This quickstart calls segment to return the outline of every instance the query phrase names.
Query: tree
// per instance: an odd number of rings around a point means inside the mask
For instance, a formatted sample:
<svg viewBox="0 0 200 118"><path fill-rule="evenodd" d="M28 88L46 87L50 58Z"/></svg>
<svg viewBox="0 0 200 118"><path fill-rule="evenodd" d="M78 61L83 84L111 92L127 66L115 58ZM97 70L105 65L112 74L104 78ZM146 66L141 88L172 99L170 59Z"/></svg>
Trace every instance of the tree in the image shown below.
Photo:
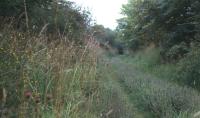
<svg viewBox="0 0 200 118"><path fill-rule="evenodd" d="M133 47L141 47L140 44L144 47L148 46L148 44L153 43L158 47L162 49L161 53L163 57L167 61L174 60L168 57L175 57L170 55L172 54L176 57L180 57L184 56L188 52L191 47L191 43L197 40L195 37L199 32L200 12L199 7L200 9L200 4L199 0L129 0L128 4L124 5L122 9L122 13L126 16L118 21L119 25L118 27L121 33L121 37L127 42L132 49L136 49Z"/></svg>
<svg viewBox="0 0 200 118"><path fill-rule="evenodd" d="M104 26L100 25L93 25L95 26L91 27L91 32L93 32L93 36L101 43L107 43L112 46L116 46L115 45L116 34L114 30L113 32L112 30L108 28L104 28Z"/></svg>
<svg viewBox="0 0 200 118"><path fill-rule="evenodd" d="M24 11L24 0L1 0L0 3L0 16L7 17L14 17L12 16L16 17L23 13ZM33 8L37 6L44 7L48 6L53 0L26 0L27 10L29 12L33 10Z"/></svg>
<svg viewBox="0 0 200 118"><path fill-rule="evenodd" d="M0 3L0 17L3 19L9 19L11 20L6 20L6 22L13 22L13 25L15 29L22 31L24 31L28 28L32 32L39 33L42 29L45 25L46 26L47 32L48 34L52 34L56 33L67 36L69 40L79 40L82 35L86 32L90 22L91 18L90 19L90 14L87 10L83 10L72 2L67 1L63 0L59 0L55 1L51 0L1 0Z"/></svg>

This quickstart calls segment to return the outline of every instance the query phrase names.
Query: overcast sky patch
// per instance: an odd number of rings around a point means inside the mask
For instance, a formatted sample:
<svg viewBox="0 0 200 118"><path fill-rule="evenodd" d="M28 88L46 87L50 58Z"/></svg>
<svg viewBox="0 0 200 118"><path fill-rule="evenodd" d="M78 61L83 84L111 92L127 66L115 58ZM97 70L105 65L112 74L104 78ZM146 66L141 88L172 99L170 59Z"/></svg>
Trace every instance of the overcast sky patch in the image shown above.
<svg viewBox="0 0 200 118"><path fill-rule="evenodd" d="M114 29L117 25L117 24L116 20L122 17L121 13L120 15L122 4L124 4L128 1L126 0L70 0L68 1L72 1L83 7L88 8L90 8L89 9L97 23L109 28Z"/></svg>

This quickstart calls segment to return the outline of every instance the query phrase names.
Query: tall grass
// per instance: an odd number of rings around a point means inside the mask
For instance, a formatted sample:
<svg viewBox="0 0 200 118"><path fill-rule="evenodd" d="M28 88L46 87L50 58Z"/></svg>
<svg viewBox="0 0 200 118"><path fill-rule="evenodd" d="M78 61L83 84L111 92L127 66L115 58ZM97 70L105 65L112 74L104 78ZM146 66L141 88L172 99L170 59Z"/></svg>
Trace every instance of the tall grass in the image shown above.
<svg viewBox="0 0 200 118"><path fill-rule="evenodd" d="M181 67L186 71L178 72L183 73L178 76L182 76L184 72L191 71L192 69L187 70L184 62L185 60L180 63L176 64L162 63L159 56L159 49L154 48L147 51L142 51L138 52L132 57L122 57L123 61L124 61L133 68L128 68L134 70L132 73L128 71L125 72L124 75L119 76L120 83L124 83L123 84L127 91L132 97L133 102L137 104L139 108L151 113L152 117L165 118L190 118L194 116L195 112L199 113L200 105L199 101L200 97L199 92L185 85L179 85L175 80L177 76L177 68ZM193 64L195 62L187 61ZM190 80L193 75L190 75ZM181 78L180 81L184 81ZM195 116L199 118L199 115ZM193 57L189 59L194 59ZM168 81L172 79L173 81ZM122 70L119 71L122 72ZM191 66L186 66L189 67Z"/></svg>
<svg viewBox="0 0 200 118"><path fill-rule="evenodd" d="M173 80L176 75L176 66L178 65L174 64L166 63L162 63L162 61L160 55L160 50L157 48L152 48L146 51L140 51L136 52L133 56L127 57L122 57L122 59L134 67L134 68L144 72L152 74L157 77L160 78L164 79Z"/></svg>
<svg viewBox="0 0 200 118"><path fill-rule="evenodd" d="M200 107L200 103L199 101L200 97L199 92L191 88L186 87L177 85L176 83L173 83L163 79L160 79L151 74L147 73L142 72L144 71L139 70L136 68L131 67L129 63L125 63L119 59L118 61L114 62L113 67L115 68L116 72L116 76L119 81L120 84L121 82L122 87L124 87L127 94L129 95L132 102L142 113L143 114L147 113L149 115L145 117L152 118L176 118L180 117L182 118L186 117L187 118L192 118L195 113L199 111Z"/></svg>
<svg viewBox="0 0 200 118"><path fill-rule="evenodd" d="M96 97L95 95L95 99L92 107L97 114L99 114L99 117L106 118L131 118L136 116L135 113L136 112L132 105L129 101L129 98L126 93L125 94L123 89L117 81L117 76L115 73L115 71L108 62L104 60L103 62L104 64L101 63L100 67L98 69L98 78L100 78L98 86L98 93Z"/></svg>
<svg viewBox="0 0 200 118"><path fill-rule="evenodd" d="M92 39L86 39L83 45L77 44L73 42L68 42L65 37L57 37L57 39L50 39L53 37L42 36L38 36L34 34L19 32L6 27L4 30L1 30L0 34L0 91L4 91L0 96L1 103L0 109L1 117L18 117L23 118L30 117L51 117L62 118L66 117L75 118L81 117L92 118L97 117L91 111L87 104L91 103L93 94L95 94L96 74L96 45L92 43Z"/></svg>

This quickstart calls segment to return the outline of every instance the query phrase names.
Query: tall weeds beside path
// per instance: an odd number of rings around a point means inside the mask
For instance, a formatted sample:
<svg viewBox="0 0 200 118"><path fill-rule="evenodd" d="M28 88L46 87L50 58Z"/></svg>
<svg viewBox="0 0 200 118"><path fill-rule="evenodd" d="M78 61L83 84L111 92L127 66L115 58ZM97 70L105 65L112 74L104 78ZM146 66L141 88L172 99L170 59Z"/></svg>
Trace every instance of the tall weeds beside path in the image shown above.
<svg viewBox="0 0 200 118"><path fill-rule="evenodd" d="M92 101L91 95L95 94L96 74L96 49L90 49L97 46L96 44L92 44L87 41L82 45L72 42L68 42L65 37L57 37L57 41L50 38L52 37L42 36L38 36L33 34L20 32L9 29L1 30L0 41L0 89L4 91L4 94L1 94L1 100L4 102L1 102L0 111L1 117L51 117L55 117L59 118L66 117L74 118L81 117L95 117L95 115L90 112L90 108L86 105ZM85 89L89 87L90 89Z"/></svg>

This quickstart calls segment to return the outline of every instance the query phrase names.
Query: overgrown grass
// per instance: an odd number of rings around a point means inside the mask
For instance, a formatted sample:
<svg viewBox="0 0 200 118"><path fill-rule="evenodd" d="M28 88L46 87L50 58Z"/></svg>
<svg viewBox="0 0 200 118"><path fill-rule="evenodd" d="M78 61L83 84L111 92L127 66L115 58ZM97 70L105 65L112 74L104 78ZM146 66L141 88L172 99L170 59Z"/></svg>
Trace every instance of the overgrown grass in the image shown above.
<svg viewBox="0 0 200 118"><path fill-rule="evenodd" d="M140 51L131 56L127 56L121 57L122 59L134 67L134 68L144 72L152 74L157 77L160 78L164 79L173 80L176 75L176 66L178 65L174 64L166 63L162 63L160 59L160 53L159 49L155 48L152 48L152 49L145 51Z"/></svg>
<svg viewBox="0 0 200 118"><path fill-rule="evenodd" d="M83 45L76 44L72 42L68 42L64 37L60 37L55 41L49 41L52 37L34 35L34 34L18 32L10 29L5 29L0 32L0 95L1 104L0 109L1 117L27 117L32 118L38 117L55 118L53 117L62 118L77 118L81 117L90 118L96 118L95 114L92 113L90 107L86 105L92 103L92 97L95 93L96 79L96 47L90 42Z"/></svg>
<svg viewBox="0 0 200 118"><path fill-rule="evenodd" d="M177 64L162 63L159 56L159 49L152 49L138 52L131 57L123 56L119 58L123 60L122 63L126 63L129 67L127 71L118 70L125 73L122 75L117 72L120 81L124 86L126 91L131 97L134 103L137 103L137 107L145 112L150 112L153 116L151 117L166 118L192 118L195 113L199 111L200 107L200 103L199 101L200 97L199 92L189 87L185 86L186 84L181 86L177 84L174 80L176 80L177 76L177 69L180 67L187 71L181 72L179 70L179 74L186 72L191 72L192 68L190 70L186 70L186 68L182 66L185 65L184 60ZM195 61L191 62L190 60L198 58L191 57L187 62L191 65L191 63L194 65ZM116 69L121 68L120 65L115 67ZM195 67L187 65L187 67ZM131 74L130 70L132 69L133 69ZM195 57L198 55L195 53ZM183 81L182 79L178 81ZM195 75L191 75L192 77ZM198 71L193 71L196 72Z"/></svg>
<svg viewBox="0 0 200 118"><path fill-rule="evenodd" d="M124 84L127 90L132 97L132 98L139 108L146 112L146 111L152 113L153 117L164 118L176 118L182 116L188 117L189 118L193 116L196 111L197 113L200 108L200 104L199 101L200 97L198 92L194 91L194 90L168 83L166 82L156 80L158 79L148 78L140 77L136 77L133 79L124 79Z"/></svg>
<svg viewBox="0 0 200 118"><path fill-rule="evenodd" d="M188 53L181 59L175 63L162 63L161 57L159 52L160 52L158 48L154 48L150 50L146 51L140 51L133 55L135 56L131 57L122 57L122 59L123 59L133 66L133 67L138 69L144 72L152 74L157 77L161 79L166 79L170 81L172 81L179 84L183 86L186 86L194 88L198 90L200 90L199 83L200 85L200 78L199 80L200 74L199 69L200 65L199 56L200 55L199 46L192 48L192 50Z"/></svg>
<svg viewBox="0 0 200 118"><path fill-rule="evenodd" d="M200 49L198 45L197 47L193 47L193 49L181 60L180 61L177 65L177 75L175 79L177 82L183 84L181 85L186 85L194 88L200 91L200 59L199 61L200 53Z"/></svg>
<svg viewBox="0 0 200 118"><path fill-rule="evenodd" d="M132 103L136 105L138 109L139 109L145 113L149 113L148 117L157 118L179 118L177 117L184 118L189 118L193 117L194 114L199 111L200 107L200 101L199 103L200 96L198 92L193 89L185 87L180 86L175 83L172 83L163 79L158 78L153 75L145 73L144 72L130 66L129 63L124 63L124 61L122 61L118 60L118 61L114 63L114 66L119 83L121 83L125 89L126 93L131 97Z"/></svg>
<svg viewBox="0 0 200 118"><path fill-rule="evenodd" d="M139 51L132 56L125 56L120 58L124 60L135 68L146 73L148 73L152 74L158 78L168 80L179 84L183 86L186 86L194 88L198 90L199 90L199 82L200 84L199 75L200 77L199 66L200 62L199 61L199 54L200 56L199 46L195 46L197 47L193 47L192 50L188 53L181 59L175 63L163 63L161 58L159 49L157 48L153 48L149 50L145 51Z"/></svg>
<svg viewBox="0 0 200 118"><path fill-rule="evenodd" d="M98 74L100 79L99 82L98 94L95 98L95 100L93 104L94 105L93 107L95 111L99 114L99 117L108 118L131 118L135 116L136 116L136 111L132 105L129 101L129 98L126 93L125 94L123 89L117 81L117 76L114 71L115 71L108 62L104 62L106 63L104 67L101 63L101 66L97 69L99 69Z"/></svg>

